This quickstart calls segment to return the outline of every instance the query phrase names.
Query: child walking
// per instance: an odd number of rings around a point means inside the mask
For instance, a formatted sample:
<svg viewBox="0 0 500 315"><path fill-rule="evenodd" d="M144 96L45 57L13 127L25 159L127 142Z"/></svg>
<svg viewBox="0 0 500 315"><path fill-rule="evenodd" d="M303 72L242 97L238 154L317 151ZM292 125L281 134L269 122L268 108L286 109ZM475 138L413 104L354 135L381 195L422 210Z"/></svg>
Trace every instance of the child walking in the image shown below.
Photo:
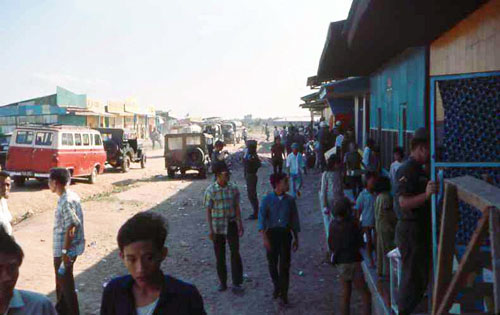
<svg viewBox="0 0 500 315"><path fill-rule="evenodd" d="M367 245L366 251L369 258L371 268L375 267L373 256L374 246L373 236L375 227L375 218L374 209L376 196L374 190L378 175L376 171L371 171L365 174L366 187L359 195L356 201L356 205L357 215L361 220L361 224L363 233L366 237Z"/></svg>
<svg viewBox="0 0 500 315"><path fill-rule="evenodd" d="M345 197L335 204L334 211L334 219L330 227L328 243L332 256L332 262L340 274L340 278L342 283L342 293L341 314L346 315L350 314L350 303L352 288L352 284L362 294L363 306L363 310L362 314L367 315L371 314L371 295L363 276L361 265L362 257L360 250L363 245L363 239L358 220L352 216L351 211L352 206L350 200Z"/></svg>

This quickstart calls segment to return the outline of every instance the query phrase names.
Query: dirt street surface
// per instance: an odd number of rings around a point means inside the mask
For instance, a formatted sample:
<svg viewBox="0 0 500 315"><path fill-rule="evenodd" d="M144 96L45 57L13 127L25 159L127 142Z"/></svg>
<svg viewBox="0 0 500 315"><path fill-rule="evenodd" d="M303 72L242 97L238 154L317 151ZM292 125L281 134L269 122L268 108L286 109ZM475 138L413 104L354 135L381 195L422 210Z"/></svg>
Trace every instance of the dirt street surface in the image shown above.
<svg viewBox="0 0 500 315"><path fill-rule="evenodd" d="M340 296L340 285L336 271L326 261L326 246L324 229L318 205L319 175L315 170L305 177L305 186L302 197L298 201L302 230L300 234L300 248L292 257L289 299L291 304L285 308L271 298L272 288L261 238L257 230L257 221L244 221L245 233L240 242L245 278L243 295L235 295L229 290L223 293L216 292L218 283L215 267L215 258L212 244L208 239L205 209L202 204L204 191L212 181L212 174L205 180L200 180L189 174L184 178L167 179L161 150L150 151L147 169L141 170L137 164L128 174L113 172L99 176L97 184L76 183L69 188L81 194L83 202L87 246L84 254L75 262L75 277L82 314L98 314L103 286L112 278L127 273L118 255L116 237L119 227L135 213L151 209L165 215L169 219L170 231L168 239L169 255L162 266L163 271L197 286L203 297L207 314L336 314ZM52 235L53 213L58 199L45 187L33 181L24 188L13 192L9 201L10 210L18 216L23 216L27 210L36 214L14 226L14 236L24 249L25 259L21 269L17 288L37 291L47 295L54 301L55 282L52 261ZM236 182L241 192L243 219L251 213L241 165L235 161L232 166L232 181ZM259 199L272 188L267 182L273 167L265 162L259 173ZM261 142L262 148L258 151L263 159L268 158L270 144ZM355 292L352 303L353 314L358 314L360 299ZM231 145L228 150L237 151Z"/></svg>

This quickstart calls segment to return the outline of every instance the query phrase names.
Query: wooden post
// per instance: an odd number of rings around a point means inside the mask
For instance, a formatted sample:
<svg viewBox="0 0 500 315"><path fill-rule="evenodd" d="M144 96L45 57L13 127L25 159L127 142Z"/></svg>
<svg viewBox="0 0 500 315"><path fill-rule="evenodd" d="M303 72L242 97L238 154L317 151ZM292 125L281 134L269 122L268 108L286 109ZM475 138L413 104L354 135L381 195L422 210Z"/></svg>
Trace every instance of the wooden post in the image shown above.
<svg viewBox="0 0 500 315"><path fill-rule="evenodd" d="M432 315L437 313L439 302L442 298L446 289L450 283L452 278L453 257L455 250L455 242L459 216L458 211L458 203L457 190L455 186L447 183L445 187L445 192L443 210L441 221L440 233L436 273L435 278L432 309Z"/></svg>
<svg viewBox="0 0 500 315"><path fill-rule="evenodd" d="M500 314L500 210L497 208L491 208L490 213L490 223L489 227L491 246L492 265L492 269L494 277L493 289L494 295L494 314Z"/></svg>
<svg viewBox="0 0 500 315"><path fill-rule="evenodd" d="M447 314L447 312L451 306L460 286L467 274L469 274L475 256L479 250L480 242L484 237L488 230L488 228L490 210L489 208L484 211L475 231L460 262L458 269L446 291L443 298L439 304L438 310L436 314L440 315L443 314Z"/></svg>

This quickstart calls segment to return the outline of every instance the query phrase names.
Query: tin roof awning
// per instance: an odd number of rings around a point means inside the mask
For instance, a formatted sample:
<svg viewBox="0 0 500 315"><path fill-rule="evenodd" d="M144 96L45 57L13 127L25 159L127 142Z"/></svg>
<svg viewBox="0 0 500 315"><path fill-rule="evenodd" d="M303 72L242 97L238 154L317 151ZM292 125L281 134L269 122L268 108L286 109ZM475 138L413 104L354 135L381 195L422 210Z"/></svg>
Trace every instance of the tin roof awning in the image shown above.
<svg viewBox="0 0 500 315"><path fill-rule="evenodd" d="M366 77L353 77L346 79L340 80L325 84L321 87L319 94L319 99L332 98L344 97L355 96L365 94L369 92L369 79Z"/></svg>
<svg viewBox="0 0 500 315"><path fill-rule="evenodd" d="M346 20L339 21L330 23L326 40L320 60L317 76L317 80L321 82L345 78L351 76L360 75L364 75L363 60L364 60L370 57L366 53L361 54L349 48L345 37L343 31Z"/></svg>
<svg viewBox="0 0 500 315"><path fill-rule="evenodd" d="M348 19L331 23L317 72L318 80L322 82L354 76L367 76L383 64L407 48L418 46L427 45L444 32L448 30L489 0L463 1L445 0L353 0Z"/></svg>

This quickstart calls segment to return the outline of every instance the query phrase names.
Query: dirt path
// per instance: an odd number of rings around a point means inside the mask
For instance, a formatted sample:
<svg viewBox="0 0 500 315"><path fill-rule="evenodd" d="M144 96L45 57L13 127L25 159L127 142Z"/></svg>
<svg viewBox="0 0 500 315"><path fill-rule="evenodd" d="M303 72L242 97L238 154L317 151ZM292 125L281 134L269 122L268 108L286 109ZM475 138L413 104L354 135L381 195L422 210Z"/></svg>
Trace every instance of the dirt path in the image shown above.
<svg viewBox="0 0 500 315"><path fill-rule="evenodd" d="M317 202L317 193L319 189L319 176L315 173L305 177L305 189L298 203L302 228L300 249L292 258L290 297L291 306L282 309L271 297L271 283L261 239L254 221L244 221L246 233L241 240L241 252L243 260L245 277L245 294L237 297L230 291L221 294L216 291L217 281L212 243L207 239L207 227L202 201L203 192L210 183L212 178L206 180L178 179L170 180L163 176L163 160L149 164L146 173L128 181L133 186L126 186L126 191L110 188L114 192L88 198L84 203L87 249L75 264L75 273L81 309L83 314L98 314L103 286L110 278L127 273L117 253L116 234L122 223L135 213L150 209L161 212L168 218L170 226L169 245L169 255L162 267L165 272L196 285L203 296L207 312L213 314L332 314L339 297L339 286L336 273L331 266L326 263L324 230ZM43 206L52 209L18 224L14 229L14 235L24 249L26 255L17 288L35 290L48 295L54 300L54 281L51 246L54 198L44 201ZM241 166L234 164L232 180L241 188L243 217L249 216L250 211ZM271 189L267 179L273 168L266 163L259 173L259 198ZM70 187L83 194L79 189L84 183ZM356 297L353 302L360 303Z"/></svg>

